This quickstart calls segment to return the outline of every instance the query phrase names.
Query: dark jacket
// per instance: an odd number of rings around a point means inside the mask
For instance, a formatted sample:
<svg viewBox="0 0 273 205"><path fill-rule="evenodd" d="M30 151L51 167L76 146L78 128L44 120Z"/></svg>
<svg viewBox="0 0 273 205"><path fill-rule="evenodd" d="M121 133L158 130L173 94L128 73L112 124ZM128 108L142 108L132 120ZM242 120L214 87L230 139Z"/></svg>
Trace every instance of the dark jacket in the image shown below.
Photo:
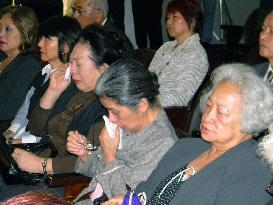
<svg viewBox="0 0 273 205"><path fill-rule="evenodd" d="M37 59L32 55L28 54L28 55L19 54L0 74L0 120L6 120L10 121L13 120L17 112L24 101L29 88L31 84L38 72L40 72L42 68L40 63L38 59ZM0 55L0 61L2 60Z"/></svg>
<svg viewBox="0 0 273 205"><path fill-rule="evenodd" d="M86 136L92 140L93 138L98 136L102 128L102 115L106 114L106 110L102 106L97 98L94 93L83 93L79 91L68 100L67 99L63 100L62 96L54 106L53 110L49 110L43 109L38 104L33 111L30 118L29 125L29 129L32 134L38 136L42 136L47 134L52 136L52 141L58 151L58 154L56 158L53 158L53 171L55 174L60 173L65 173L74 172L74 168L77 158L77 157L71 154L66 151L66 141L69 131L77 130L81 134ZM56 115L50 115L53 111ZM95 126L93 134L93 125ZM78 107L75 110L75 106Z"/></svg>
<svg viewBox="0 0 273 205"><path fill-rule="evenodd" d="M269 63L267 62L263 62L265 63L261 63L254 65L255 73L256 71L257 75L261 77L261 78L265 78L264 77L267 72L269 65Z"/></svg>
<svg viewBox="0 0 273 205"><path fill-rule="evenodd" d="M194 175L182 184L171 203L171 205L189 204L192 205L220 205L240 205L245 204L249 205L266 204L271 197L265 190L266 186L271 180L271 176L270 169L265 168L256 153L257 146L257 142L251 139L240 144L225 153L202 170ZM147 181L139 184L136 189L137 193L144 191L147 195L148 198L150 198L159 184L166 176L184 166L200 155L202 153L210 148L210 143L205 142L201 139L193 138L189 138L178 141L162 159L159 163L157 167L150 176Z"/></svg>
<svg viewBox="0 0 273 205"><path fill-rule="evenodd" d="M121 41L123 48L122 53L125 58L133 58L134 48L131 42L128 38L125 33L124 33L111 23L109 19L108 18L103 26L106 30L111 31L117 35Z"/></svg>

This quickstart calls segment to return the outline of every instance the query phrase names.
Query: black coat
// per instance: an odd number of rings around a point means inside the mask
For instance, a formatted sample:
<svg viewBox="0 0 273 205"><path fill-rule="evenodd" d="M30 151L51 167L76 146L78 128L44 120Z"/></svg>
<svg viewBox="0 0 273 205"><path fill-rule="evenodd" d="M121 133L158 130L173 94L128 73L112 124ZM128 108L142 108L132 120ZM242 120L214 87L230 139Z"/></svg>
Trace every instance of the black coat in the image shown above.
<svg viewBox="0 0 273 205"><path fill-rule="evenodd" d="M28 55L19 54L0 74L0 120L6 120L10 121L13 120L17 112L24 101L27 93L31 84L38 72L40 72L42 68L40 63L38 59L37 59L32 55L28 54ZM1 55L0 60L1 62Z"/></svg>

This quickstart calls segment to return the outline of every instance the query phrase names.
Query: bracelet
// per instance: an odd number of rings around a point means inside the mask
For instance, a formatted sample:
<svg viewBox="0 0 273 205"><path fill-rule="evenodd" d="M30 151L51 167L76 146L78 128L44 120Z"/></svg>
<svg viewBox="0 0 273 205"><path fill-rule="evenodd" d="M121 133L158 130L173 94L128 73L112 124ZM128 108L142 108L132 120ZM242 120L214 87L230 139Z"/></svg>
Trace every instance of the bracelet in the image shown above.
<svg viewBox="0 0 273 205"><path fill-rule="evenodd" d="M47 158L43 158L42 162L42 166L44 175L47 175L46 167L47 165Z"/></svg>
<svg viewBox="0 0 273 205"><path fill-rule="evenodd" d="M9 137L8 140L8 144L11 145L13 141L14 138L13 137Z"/></svg>

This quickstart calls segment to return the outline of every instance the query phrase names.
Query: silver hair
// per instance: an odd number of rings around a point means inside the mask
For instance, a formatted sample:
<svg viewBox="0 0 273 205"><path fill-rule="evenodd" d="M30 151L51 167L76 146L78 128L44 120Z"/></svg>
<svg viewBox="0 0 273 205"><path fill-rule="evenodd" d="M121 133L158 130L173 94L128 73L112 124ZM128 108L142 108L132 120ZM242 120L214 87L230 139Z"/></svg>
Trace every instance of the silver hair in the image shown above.
<svg viewBox="0 0 273 205"><path fill-rule="evenodd" d="M235 64L226 64L219 67L214 70L211 75L211 85L204 91L203 95L200 100L200 106L203 111L209 97L217 86L221 83L226 82L230 82L239 86L242 98L243 98L243 108L241 111L241 132L249 134L256 134L262 131L268 127L272 123L273 117L273 95L271 89L263 81L260 77L258 77L252 67L244 64L237 63Z"/></svg>
<svg viewBox="0 0 273 205"><path fill-rule="evenodd" d="M269 128L269 131L266 136L263 137L262 141L258 144L258 148L257 151L258 155L262 156L262 158L264 162L266 165L271 165L272 167L273 161L273 124L271 124Z"/></svg>
<svg viewBox="0 0 273 205"><path fill-rule="evenodd" d="M106 0L88 0L90 4L92 4L94 8L95 9L102 10L104 12L104 16L106 17L108 16L109 8L108 1Z"/></svg>
<svg viewBox="0 0 273 205"><path fill-rule="evenodd" d="M118 60L112 64L110 66L98 80L96 84L95 94L99 97L106 97L110 98L119 104L131 108L136 108L141 99L145 98L149 103L150 107L159 107L157 97L159 93L159 86L156 74L151 72L142 64L135 60L131 59L122 59Z"/></svg>

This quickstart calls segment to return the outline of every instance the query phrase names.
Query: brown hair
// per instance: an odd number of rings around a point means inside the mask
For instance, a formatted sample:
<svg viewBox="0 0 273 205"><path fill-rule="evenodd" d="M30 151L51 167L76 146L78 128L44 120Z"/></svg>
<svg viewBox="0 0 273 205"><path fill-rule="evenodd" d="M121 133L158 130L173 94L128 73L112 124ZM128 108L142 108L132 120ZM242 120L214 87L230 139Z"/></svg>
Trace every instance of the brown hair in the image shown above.
<svg viewBox="0 0 273 205"><path fill-rule="evenodd" d="M9 199L4 202L0 203L0 205L53 205L51 204L58 205L71 205L72 203L62 199L60 199L52 195L46 193L40 192L26 192L28 193L21 194L13 197Z"/></svg>
<svg viewBox="0 0 273 205"><path fill-rule="evenodd" d="M194 28L193 26L193 32L198 33L199 33L202 31L203 23L203 14L201 6L194 0L173 0L169 2L169 3L166 10L166 18L170 13L174 14L173 13L177 12L181 14L183 16L189 27L190 29L192 24L195 20Z"/></svg>
<svg viewBox="0 0 273 205"><path fill-rule="evenodd" d="M37 45L38 27L38 23L36 15L32 9L28 7L24 6L8 6L3 9L0 13L0 18L1 18L6 14L10 14L14 24L20 32L21 36L21 44L19 47L20 51L25 53L37 51Z"/></svg>

